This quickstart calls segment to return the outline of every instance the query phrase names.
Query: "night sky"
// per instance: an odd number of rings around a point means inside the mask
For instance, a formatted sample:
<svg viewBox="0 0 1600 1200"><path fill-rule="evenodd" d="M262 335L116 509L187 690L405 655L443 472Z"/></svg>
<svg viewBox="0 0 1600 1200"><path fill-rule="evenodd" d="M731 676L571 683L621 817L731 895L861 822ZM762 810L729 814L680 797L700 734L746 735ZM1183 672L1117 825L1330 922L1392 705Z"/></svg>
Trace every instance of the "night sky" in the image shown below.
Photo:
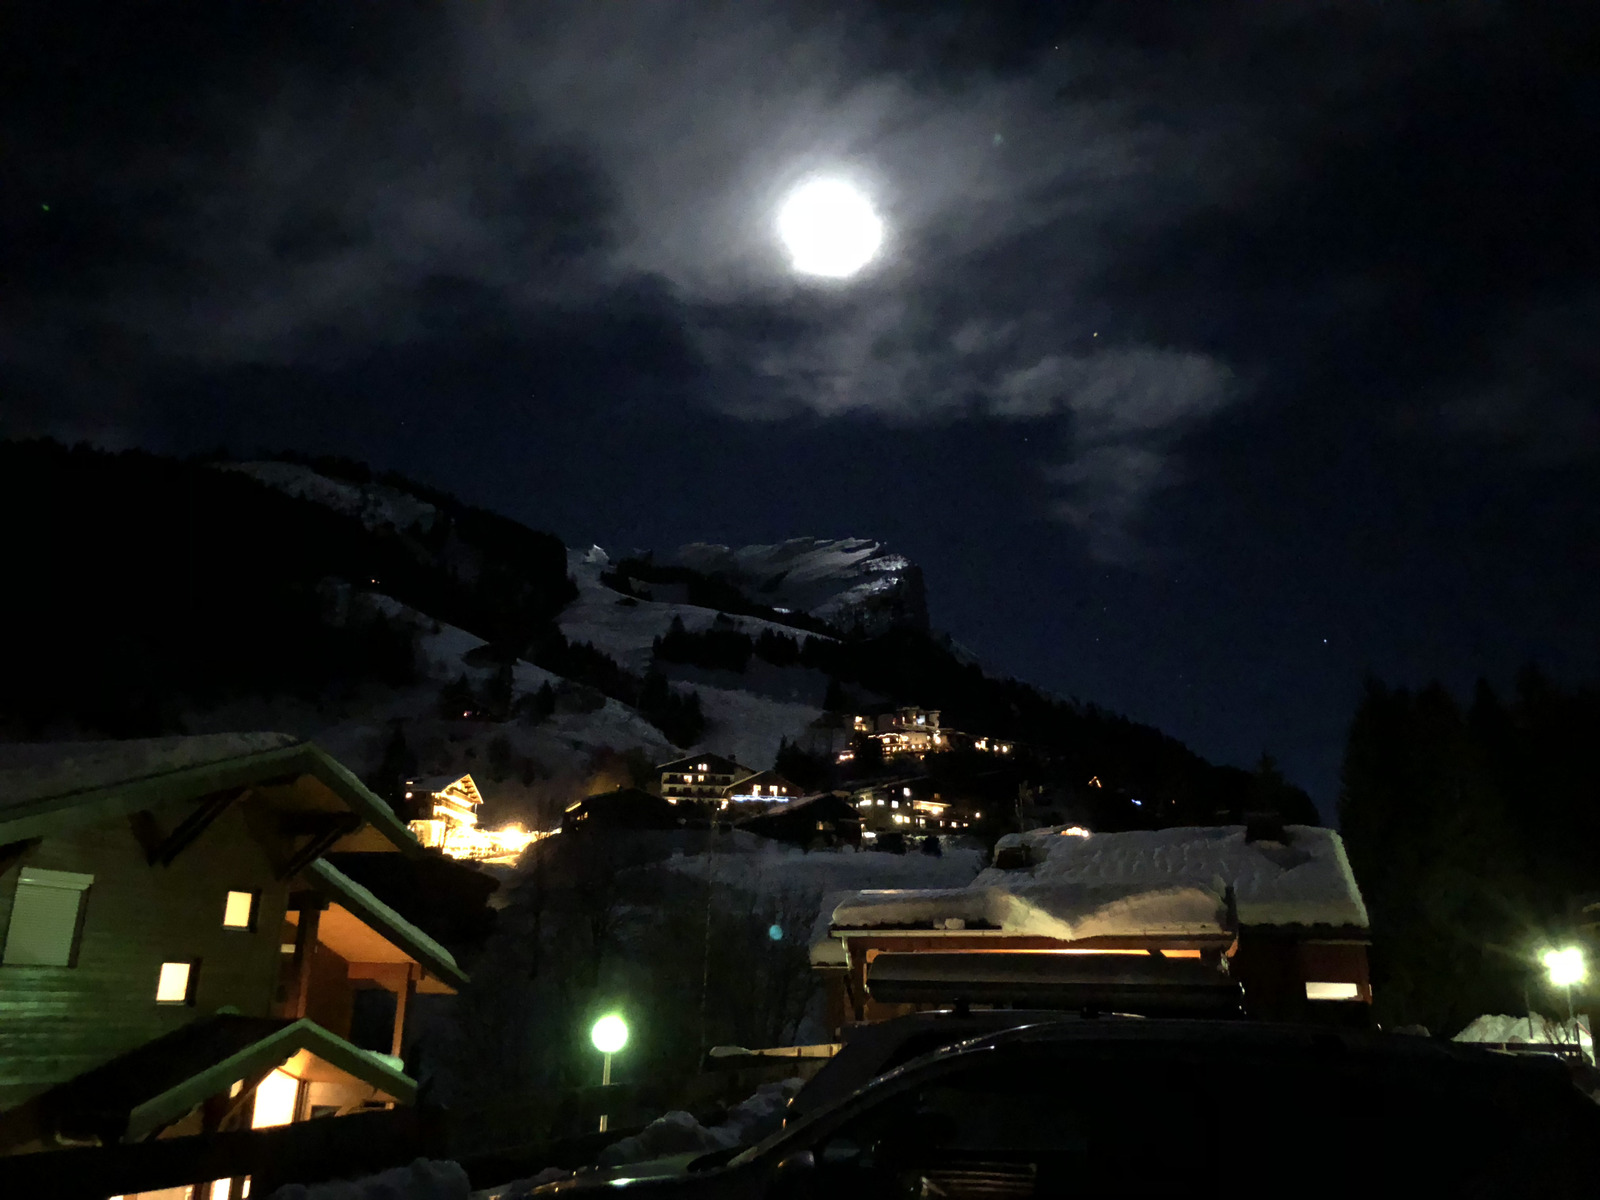
<svg viewBox="0 0 1600 1200"><path fill-rule="evenodd" d="M1248 765L1268 748L1331 814L1344 732L1366 672L1394 682L1505 683L1530 659L1570 682L1600 669L1600 5L1579 3L860 3L658 2L409 5L320 1L302 4L7 4L0 24L0 432L169 451L334 452L398 470L578 543L622 549L819 535L879 538L925 568L934 622L998 671L1150 721L1214 760ZM887 230L880 257L849 280L797 276L773 232L787 190L818 175L847 179L871 199Z"/></svg>

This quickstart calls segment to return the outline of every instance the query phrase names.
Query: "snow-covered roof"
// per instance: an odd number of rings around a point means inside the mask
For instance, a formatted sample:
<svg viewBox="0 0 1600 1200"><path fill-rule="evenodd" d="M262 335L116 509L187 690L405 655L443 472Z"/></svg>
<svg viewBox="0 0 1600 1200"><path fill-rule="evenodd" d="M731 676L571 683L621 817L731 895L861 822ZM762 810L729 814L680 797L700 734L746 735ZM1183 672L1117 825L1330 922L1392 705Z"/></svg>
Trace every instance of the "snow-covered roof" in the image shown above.
<svg viewBox="0 0 1600 1200"><path fill-rule="evenodd" d="M1025 845L1032 866L1007 870L991 867L976 878L973 887L997 887L1024 893L1039 885L1069 889L1113 885L1159 888L1185 884L1208 886L1217 878L1233 888L1241 925L1325 925L1367 927L1368 915L1338 832L1324 828L1295 825L1285 827L1286 842L1246 841L1244 825L1093 834L1089 837L1062 836L1063 826L1002 837L996 852Z"/></svg>
<svg viewBox="0 0 1600 1200"><path fill-rule="evenodd" d="M819 966L844 962L837 936L854 931L904 929L989 932L1073 941L1094 937L1201 936L1222 934L1229 928L1226 895L1231 887L1240 925L1323 925L1367 927L1368 917L1337 832L1306 826L1287 826L1285 842L1246 842L1244 826L1204 827L1074 836L1061 826L1001 838L996 853L1025 847L1032 866L986 869L962 888L872 890L830 897L831 915L813 933L812 961Z"/></svg>
<svg viewBox="0 0 1600 1200"><path fill-rule="evenodd" d="M301 874L316 886L336 898L343 906L429 970L432 974L458 991L467 984L467 978L449 951L368 889L323 859L314 859Z"/></svg>
<svg viewBox="0 0 1600 1200"><path fill-rule="evenodd" d="M130 740L0 744L0 809L136 781L294 745L300 740L289 734L266 732L258 733L232 733Z"/></svg>
<svg viewBox="0 0 1600 1200"><path fill-rule="evenodd" d="M1226 889L1219 879L1202 884L1194 882L1155 887L1131 883L1065 886L1053 883L1023 884L1011 887L974 884L965 888L906 891L880 890L860 892L838 904L832 915L833 930L903 928L984 929L1015 935L1047 937L1067 941L1110 936L1220 936L1227 932Z"/></svg>
<svg viewBox="0 0 1600 1200"><path fill-rule="evenodd" d="M401 851L421 853L423 849L387 803L367 789L353 773L313 744L283 733L228 733L181 737L97 742L64 742L0 745L0 842L39 836L70 825L134 811L151 803L194 799L271 780L312 777Z"/></svg>

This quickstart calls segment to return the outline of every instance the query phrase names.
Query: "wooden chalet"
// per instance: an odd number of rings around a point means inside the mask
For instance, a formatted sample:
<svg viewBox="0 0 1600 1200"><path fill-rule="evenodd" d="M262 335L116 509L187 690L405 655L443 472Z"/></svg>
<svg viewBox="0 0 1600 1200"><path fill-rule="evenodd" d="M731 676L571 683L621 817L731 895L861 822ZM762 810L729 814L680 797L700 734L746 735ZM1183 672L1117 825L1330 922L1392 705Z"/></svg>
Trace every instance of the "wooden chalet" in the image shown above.
<svg viewBox="0 0 1600 1200"><path fill-rule="evenodd" d="M704 752L660 765L654 769L659 777L660 796L671 802L686 799L720 802L734 783L753 774L752 770L725 756Z"/></svg>
<svg viewBox="0 0 1600 1200"><path fill-rule="evenodd" d="M906 776L885 780L879 780L854 789L852 798L860 815L864 839L871 842L886 833L899 833L906 836L949 835L968 828L975 815L965 807L955 805L942 797L931 779L926 776Z"/></svg>
<svg viewBox="0 0 1600 1200"><path fill-rule="evenodd" d="M754 834L805 848L861 845L861 819L856 809L846 798L830 793L824 793L736 822L734 827Z"/></svg>
<svg viewBox="0 0 1600 1200"><path fill-rule="evenodd" d="M132 741L0 747L0 1159L73 1146L119 1147L162 1138L200 1147L208 1135L264 1129L412 1103L416 1087L400 1060L410 999L419 992L453 993L467 978L448 949L332 862L431 857L384 802L317 747L284 734L231 734ZM371 987L392 993L392 1023L379 1045L351 1043L356 994ZM168 1184L194 1184L196 1198L240 1194L242 1177L181 1176L181 1153ZM217 1164L201 1147L193 1160Z"/></svg>
<svg viewBox="0 0 1600 1200"><path fill-rule="evenodd" d="M629 787L591 795L569 808L564 814L561 829L564 834L597 831L650 831L675 830L685 827L691 817L670 801L639 789Z"/></svg>
<svg viewBox="0 0 1600 1200"><path fill-rule="evenodd" d="M1214 1000L1220 987L1241 989L1244 1013L1269 1019L1357 1025L1370 1023L1367 914L1337 832L1300 825L1265 829L1225 826L1088 835L1079 828L1051 828L1000 839L993 865L963 889L873 891L835 897L825 933L814 941L811 960L826 982L830 1026L835 1029L959 1002L1076 1007L1073 998L1148 993L1141 1002L1180 1010L1197 996Z"/></svg>
<svg viewBox="0 0 1600 1200"><path fill-rule="evenodd" d="M450 833L459 828L473 829L478 823L477 811L483 800L470 773L458 776L446 775L405 781L404 797L409 811L417 816L408 822L408 827L424 846L439 848L444 846Z"/></svg>

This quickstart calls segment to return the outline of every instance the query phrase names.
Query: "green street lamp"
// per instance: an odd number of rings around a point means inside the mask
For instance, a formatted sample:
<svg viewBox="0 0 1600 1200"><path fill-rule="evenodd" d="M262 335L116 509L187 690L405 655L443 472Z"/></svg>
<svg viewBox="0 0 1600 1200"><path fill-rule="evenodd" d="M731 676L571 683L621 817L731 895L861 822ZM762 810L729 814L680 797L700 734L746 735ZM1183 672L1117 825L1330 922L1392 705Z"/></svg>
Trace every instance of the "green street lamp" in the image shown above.
<svg viewBox="0 0 1600 1200"><path fill-rule="evenodd" d="M1572 1000L1572 985L1583 983L1587 978L1587 966L1583 949L1577 946L1570 946L1562 948L1546 950L1541 956L1541 963L1546 968L1550 985L1565 988L1570 1024L1573 1028L1580 1050L1582 1050L1582 1033L1577 1027Z"/></svg>
<svg viewBox="0 0 1600 1200"><path fill-rule="evenodd" d="M591 1041L595 1048L603 1054L602 1086L609 1086L611 1082L611 1069L612 1055L626 1045L629 1033L627 1025L618 1014L607 1014L596 1021L591 1030ZM608 1127L608 1114L602 1113L599 1118L599 1132L605 1132Z"/></svg>

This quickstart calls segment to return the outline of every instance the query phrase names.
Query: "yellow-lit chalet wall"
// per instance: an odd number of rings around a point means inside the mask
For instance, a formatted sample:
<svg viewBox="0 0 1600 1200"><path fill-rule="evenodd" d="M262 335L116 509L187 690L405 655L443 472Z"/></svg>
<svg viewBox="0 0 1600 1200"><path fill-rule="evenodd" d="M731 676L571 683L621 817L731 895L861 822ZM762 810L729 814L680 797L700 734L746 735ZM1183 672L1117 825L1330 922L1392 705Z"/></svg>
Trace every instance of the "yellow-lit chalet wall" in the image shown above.
<svg viewBox="0 0 1600 1200"><path fill-rule="evenodd" d="M8 931L21 867L88 873L95 879L87 894L75 966L0 966L0 1112L199 1017L230 1007L247 1016L272 1016L280 966L279 938L289 885L276 879L265 851L250 831L251 808L266 802L248 796L227 807L169 866L151 865L128 817L111 818L45 838L0 873L0 945ZM162 962L198 960L192 1005L158 1005L155 996ZM224 907L229 890L260 892L258 913L251 931L223 928ZM195 806L190 803L152 807L157 829L170 832Z"/></svg>

